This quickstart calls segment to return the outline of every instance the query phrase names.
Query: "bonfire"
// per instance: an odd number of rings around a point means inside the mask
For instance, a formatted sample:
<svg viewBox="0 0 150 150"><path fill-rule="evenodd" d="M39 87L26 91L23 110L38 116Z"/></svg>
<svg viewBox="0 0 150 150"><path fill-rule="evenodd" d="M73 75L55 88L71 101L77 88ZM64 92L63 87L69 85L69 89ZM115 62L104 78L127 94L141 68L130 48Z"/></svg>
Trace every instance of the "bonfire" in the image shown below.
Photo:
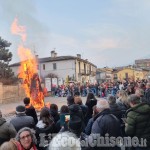
<svg viewBox="0 0 150 150"><path fill-rule="evenodd" d="M11 32L14 34L19 35L21 38L21 43L18 47L18 53L20 58L21 64L19 68L19 79L20 77L23 81L23 83L22 85L25 91L27 97L29 97L31 101L31 103L35 108L39 110L43 107L44 107L44 94L41 85L40 79L38 73L38 63L36 58L32 53L30 49L23 46L27 36L26 35L26 29L24 26L20 26L18 23L18 19L16 17L12 24L11 28Z"/></svg>

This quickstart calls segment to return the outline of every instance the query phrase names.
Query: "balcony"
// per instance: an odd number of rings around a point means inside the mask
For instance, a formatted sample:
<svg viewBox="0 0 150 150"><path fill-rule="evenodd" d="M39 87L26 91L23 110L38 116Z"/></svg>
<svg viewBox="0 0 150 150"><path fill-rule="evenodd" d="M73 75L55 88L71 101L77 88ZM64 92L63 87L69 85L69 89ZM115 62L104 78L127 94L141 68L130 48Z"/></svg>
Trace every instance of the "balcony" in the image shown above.
<svg viewBox="0 0 150 150"><path fill-rule="evenodd" d="M82 75L86 75L86 70L82 69L80 71L81 76Z"/></svg>
<svg viewBox="0 0 150 150"><path fill-rule="evenodd" d="M87 70L81 69L79 73L81 75L90 75L91 71L89 70Z"/></svg>
<svg viewBox="0 0 150 150"><path fill-rule="evenodd" d="M94 76L96 76L96 72L95 71L91 71L91 75Z"/></svg>
<svg viewBox="0 0 150 150"><path fill-rule="evenodd" d="M114 80L117 80L119 78L115 76L114 75Z"/></svg>
<svg viewBox="0 0 150 150"><path fill-rule="evenodd" d="M90 70L86 70L86 75L90 75L91 71Z"/></svg>

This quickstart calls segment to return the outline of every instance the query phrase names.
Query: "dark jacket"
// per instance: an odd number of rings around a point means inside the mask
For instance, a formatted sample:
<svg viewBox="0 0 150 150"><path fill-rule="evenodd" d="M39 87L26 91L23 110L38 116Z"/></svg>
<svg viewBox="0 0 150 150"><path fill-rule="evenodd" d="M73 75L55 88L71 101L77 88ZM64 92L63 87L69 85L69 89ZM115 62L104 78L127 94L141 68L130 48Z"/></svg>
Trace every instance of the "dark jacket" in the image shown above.
<svg viewBox="0 0 150 150"><path fill-rule="evenodd" d="M120 100L117 104L120 110L121 110L122 116L123 117L125 117L126 111L127 111L129 107L122 102Z"/></svg>
<svg viewBox="0 0 150 150"><path fill-rule="evenodd" d="M86 116L88 111L88 107L87 106L82 104L83 105L80 105L81 110L82 108L82 112L85 119L85 115Z"/></svg>
<svg viewBox="0 0 150 150"><path fill-rule="evenodd" d="M25 112L27 116L29 116L33 117L35 123L36 125L38 121L37 116L37 114L34 107L32 105L29 107L26 106L26 112Z"/></svg>
<svg viewBox="0 0 150 150"><path fill-rule="evenodd" d="M122 115L122 111L121 110L117 104L112 104L114 105L110 105L110 112L120 120L121 123L122 121L121 122Z"/></svg>
<svg viewBox="0 0 150 150"><path fill-rule="evenodd" d="M12 118L10 122L12 123L15 128L17 132L22 128L25 127L34 128L35 126L34 120L33 117L29 116L28 116L24 113L22 114L17 114L16 117Z"/></svg>
<svg viewBox="0 0 150 150"><path fill-rule="evenodd" d="M131 136L131 137L135 136L139 138L147 139L147 145L150 146L150 105L149 105L146 103L141 103L139 104L134 107L130 108L127 112L127 126L125 128L126 135Z"/></svg>
<svg viewBox="0 0 150 150"><path fill-rule="evenodd" d="M90 101L86 103L86 105L88 108L88 112L86 117L88 121L92 116L93 114L93 105L94 107L97 103L97 99L91 99Z"/></svg>
<svg viewBox="0 0 150 150"><path fill-rule="evenodd" d="M7 141L11 140L10 139L15 137L17 132L16 131L14 127L11 123L7 122L6 121L4 118L0 118L0 146L3 142Z"/></svg>
<svg viewBox="0 0 150 150"><path fill-rule="evenodd" d="M150 88L148 89L146 89L145 93L145 97L146 101L150 104Z"/></svg>
<svg viewBox="0 0 150 150"><path fill-rule="evenodd" d="M120 129L120 123L118 119L113 115L111 113L109 109L106 109L100 113L94 118L94 122L93 124L91 133L99 133L101 136L105 136L106 132L107 133L111 136L112 136L116 137L120 135L120 131L117 130Z"/></svg>
<svg viewBox="0 0 150 150"><path fill-rule="evenodd" d="M42 120L40 120L37 124L35 128L37 141L37 148L41 150L47 150L47 148L50 141L52 137L52 133L55 133L56 130L54 122L50 125L48 126L44 124ZM48 143L44 142L43 143L40 141L47 141ZM41 145L38 144L42 143L41 144Z"/></svg>
<svg viewBox="0 0 150 150"><path fill-rule="evenodd" d="M94 122L94 118L93 118L89 119L89 120L85 129L85 133L86 135L90 135L91 133L92 126Z"/></svg>
<svg viewBox="0 0 150 150"><path fill-rule="evenodd" d="M109 137L117 137L121 135L119 128L120 130L120 123L118 119L113 115L111 114L109 109L105 109L105 110L99 113L94 119L94 121L91 132L93 134L89 136L93 137L90 139L98 138L92 135L95 134L100 134L98 135L105 138L105 135L108 134L109 134ZM102 147L102 146L100 147L95 147L94 149L111 150L117 150L121 148L115 147L106 147L108 146Z"/></svg>
<svg viewBox="0 0 150 150"><path fill-rule="evenodd" d="M50 113L53 118L55 123L57 123L57 122L60 118L60 117L57 111L51 110L50 109Z"/></svg>
<svg viewBox="0 0 150 150"><path fill-rule="evenodd" d="M56 133L61 132L68 131L68 123L65 122L63 127L62 129L60 120L58 120L55 126L56 126Z"/></svg>

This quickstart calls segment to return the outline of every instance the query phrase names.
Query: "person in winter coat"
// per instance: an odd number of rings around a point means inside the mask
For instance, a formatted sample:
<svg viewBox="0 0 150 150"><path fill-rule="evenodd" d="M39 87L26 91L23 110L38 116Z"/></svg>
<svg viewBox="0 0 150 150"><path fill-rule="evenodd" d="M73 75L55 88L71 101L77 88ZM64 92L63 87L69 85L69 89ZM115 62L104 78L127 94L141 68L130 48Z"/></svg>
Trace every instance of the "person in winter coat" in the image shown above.
<svg viewBox="0 0 150 150"><path fill-rule="evenodd" d="M26 97L25 99L24 97L25 110L26 108L25 112L27 116L29 116L33 117L35 123L36 125L38 121L37 116L35 109L30 103L30 98Z"/></svg>
<svg viewBox="0 0 150 150"><path fill-rule="evenodd" d="M16 117L12 118L10 121L13 125L15 128L17 132L22 128L25 127L34 128L35 126L34 120L33 117L29 116L28 117L25 113L25 107L21 105L20 105L16 107Z"/></svg>
<svg viewBox="0 0 150 150"><path fill-rule="evenodd" d="M120 130L120 123L118 119L112 114L111 113L109 107L108 101L104 99L101 98L97 103L96 107L98 112L99 112L98 115L95 116L94 121L91 132L90 138L93 143L93 140L97 140L97 138L101 137L105 137L106 134L108 134L108 137L116 137L120 136L120 133L121 135L119 128ZM116 150L120 149L119 147L115 147L115 144L114 147L104 146L105 147L101 146L101 147L96 146L94 147L95 149L108 150ZM99 135L100 136L95 136L95 135Z"/></svg>
<svg viewBox="0 0 150 150"><path fill-rule="evenodd" d="M96 110L96 106L97 105L93 106L93 114L92 118L90 118L88 122L84 132L85 132L86 135L90 135L91 133L92 126L94 122L94 119L98 113L97 108Z"/></svg>
<svg viewBox="0 0 150 150"><path fill-rule="evenodd" d="M88 111L88 107L82 103L82 101L81 97L76 97L74 98L75 104L77 104L81 107L84 118L84 122L86 125L86 118Z"/></svg>
<svg viewBox="0 0 150 150"><path fill-rule="evenodd" d="M128 96L125 90L119 90L118 94L117 105L118 105L120 110L121 110L122 114L122 116L124 116L128 108L129 108L127 100L128 98Z"/></svg>
<svg viewBox="0 0 150 150"><path fill-rule="evenodd" d="M131 107L127 112L127 121L126 125L125 130L126 135L129 136L133 137L135 136L140 140L142 138L147 141L147 147L150 147L150 105L147 105L149 104L143 102L143 103L140 102L140 98L137 95L133 94L129 96L128 101ZM139 150L139 147L137 147L137 150Z"/></svg>
<svg viewBox="0 0 150 150"><path fill-rule="evenodd" d="M68 96L67 99L67 105L69 106L74 104L74 96Z"/></svg>
<svg viewBox="0 0 150 150"><path fill-rule="evenodd" d="M55 124L51 115L50 114L48 109L47 108L43 108L41 111L40 116L40 118L35 128L36 132L37 144L38 149L43 150L45 150L46 149L48 145L45 145L44 141L40 146L40 141L42 141L47 140L49 143L48 139L49 141L48 134L56 133L54 132L56 131ZM43 140L42 140L39 138L43 138Z"/></svg>
<svg viewBox="0 0 150 150"><path fill-rule="evenodd" d="M61 115L64 115L69 114L69 110L68 106L64 105L60 108L60 117L61 119ZM62 127L59 119L56 124L56 126L57 134L61 129ZM62 128L66 128L65 127L67 128L68 124L67 126L67 122L66 121L64 126L66 126Z"/></svg>
<svg viewBox="0 0 150 150"><path fill-rule="evenodd" d="M145 97L146 101L150 104L150 83L148 83L146 84Z"/></svg>
<svg viewBox="0 0 150 150"><path fill-rule="evenodd" d="M137 88L135 91L135 96L136 94L139 98L140 96L140 101L143 102L147 102L145 97L144 96L144 90L140 88Z"/></svg>
<svg viewBox="0 0 150 150"><path fill-rule="evenodd" d="M9 141L10 139L15 137L17 133L14 127L11 123L7 122L6 121L2 116L1 110L0 112L0 145L6 141Z"/></svg>
<svg viewBox="0 0 150 150"><path fill-rule="evenodd" d="M50 107L50 114L53 118L55 123L57 123L57 122L60 118L59 114L58 113L58 106L55 104L51 104Z"/></svg>
<svg viewBox="0 0 150 150"><path fill-rule="evenodd" d="M92 92L91 92L89 93L88 94L87 99L85 104L88 108L88 110L86 118L87 122L88 122L89 119L92 118L93 112L93 105L94 107L97 103L97 100Z"/></svg>
<svg viewBox="0 0 150 150"><path fill-rule="evenodd" d="M110 112L117 117L120 121L121 123L122 114L121 110L117 104L116 103L116 98L114 96L110 95L107 99L108 99L109 106L110 108Z"/></svg>
<svg viewBox="0 0 150 150"><path fill-rule="evenodd" d="M47 150L81 150L81 144L79 140L78 139L78 138L74 133L70 132L60 132L62 133L58 133L52 140L49 145L49 149Z"/></svg>
<svg viewBox="0 0 150 150"><path fill-rule="evenodd" d="M15 140L11 140L6 142L5 142L0 146L0 150L18 150L18 148Z"/></svg>

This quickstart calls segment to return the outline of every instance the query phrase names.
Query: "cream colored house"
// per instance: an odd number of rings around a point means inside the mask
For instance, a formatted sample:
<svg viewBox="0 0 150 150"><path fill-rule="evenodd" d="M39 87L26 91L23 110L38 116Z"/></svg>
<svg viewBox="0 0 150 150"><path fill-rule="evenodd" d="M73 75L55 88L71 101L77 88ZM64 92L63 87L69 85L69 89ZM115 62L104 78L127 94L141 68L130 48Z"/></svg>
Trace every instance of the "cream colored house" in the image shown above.
<svg viewBox="0 0 150 150"><path fill-rule="evenodd" d="M38 66L39 72L41 78L46 78L48 74L53 74L57 76L57 78L61 79L65 82L67 77L69 77L69 80L73 80L74 81L83 83L88 82L94 83L96 79L96 65L93 64L86 59L82 59L80 54L77 54L77 56L57 56L57 54L55 51L51 51L51 53L50 57L40 58L37 57L38 62ZM16 75L20 72L18 72L20 64L21 63L17 63L9 65L15 74Z"/></svg>

